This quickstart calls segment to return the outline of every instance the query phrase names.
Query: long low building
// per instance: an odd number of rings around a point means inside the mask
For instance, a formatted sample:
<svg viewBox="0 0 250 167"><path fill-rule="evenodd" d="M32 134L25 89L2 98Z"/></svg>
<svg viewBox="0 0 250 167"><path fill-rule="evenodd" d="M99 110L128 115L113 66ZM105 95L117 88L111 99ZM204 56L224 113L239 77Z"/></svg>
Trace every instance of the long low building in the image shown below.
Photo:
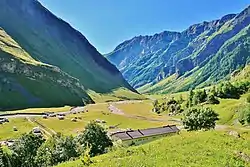
<svg viewBox="0 0 250 167"><path fill-rule="evenodd" d="M120 140L126 145L137 145L152 141L159 138L166 136L175 134L179 133L180 130L175 126L177 125L168 125L166 126L154 128L144 129L132 130L120 132L118 132L111 134L111 138L115 140Z"/></svg>

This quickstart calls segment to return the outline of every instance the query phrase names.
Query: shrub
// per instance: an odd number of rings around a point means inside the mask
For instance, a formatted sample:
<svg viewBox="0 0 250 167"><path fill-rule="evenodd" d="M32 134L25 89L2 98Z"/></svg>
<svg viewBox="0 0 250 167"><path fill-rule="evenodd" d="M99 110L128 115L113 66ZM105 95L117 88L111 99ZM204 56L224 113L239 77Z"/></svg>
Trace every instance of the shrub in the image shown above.
<svg viewBox="0 0 250 167"><path fill-rule="evenodd" d="M246 99L248 104L249 102L250 104L250 95L248 95Z"/></svg>
<svg viewBox="0 0 250 167"><path fill-rule="evenodd" d="M8 167L9 165L10 160L8 155L6 155L8 154L4 152L1 146L0 147L0 167Z"/></svg>
<svg viewBox="0 0 250 167"><path fill-rule="evenodd" d="M88 146L87 146L84 152L81 156L80 159L83 165L86 166L90 166L93 162L91 160L90 154L91 148Z"/></svg>
<svg viewBox="0 0 250 167"><path fill-rule="evenodd" d="M250 123L250 111L249 111L246 116L246 121L249 125Z"/></svg>
<svg viewBox="0 0 250 167"><path fill-rule="evenodd" d="M212 94L210 94L207 99L207 103L212 104L218 104L221 102Z"/></svg>
<svg viewBox="0 0 250 167"><path fill-rule="evenodd" d="M61 134L57 134L50 138L38 149L36 159L35 158L36 163L42 166L52 166L57 164L63 162L67 161L74 157L76 157L80 155L81 154L76 151L78 150L76 141L74 139L72 136L64 136Z"/></svg>
<svg viewBox="0 0 250 167"><path fill-rule="evenodd" d="M216 122L216 121L220 119L218 119L218 114L210 108L190 108L184 115L183 122L184 128L190 130L188 131L198 130L205 129L203 130L208 130L214 128L215 128Z"/></svg>
<svg viewBox="0 0 250 167"><path fill-rule="evenodd" d="M112 146L112 142L108 136L107 137L107 133L104 128L100 125L92 121L85 127L85 129L82 134L80 134L77 138L78 141L85 149L89 147L91 148L89 154L92 156L105 153L106 148Z"/></svg>
<svg viewBox="0 0 250 167"><path fill-rule="evenodd" d="M178 101L177 99L177 103L181 104L186 100L184 100L182 95L180 95Z"/></svg>
<svg viewBox="0 0 250 167"><path fill-rule="evenodd" d="M186 107L192 107L193 105L193 104L194 90L193 92L192 88L189 93L188 99L187 102Z"/></svg>
<svg viewBox="0 0 250 167"><path fill-rule="evenodd" d="M43 143L45 141L41 136L37 136L32 133L28 133L30 134L25 134L20 137L10 148L12 152L12 161L13 165L11 166L25 167L29 166L30 167L36 166L35 159L36 154L38 149Z"/></svg>
<svg viewBox="0 0 250 167"><path fill-rule="evenodd" d="M232 98L239 99L241 94L243 94L245 91L242 90L246 88L243 88L242 84L239 85L239 84L234 85L230 82L226 82L221 84L217 87L217 93L216 93L218 97L225 98Z"/></svg>

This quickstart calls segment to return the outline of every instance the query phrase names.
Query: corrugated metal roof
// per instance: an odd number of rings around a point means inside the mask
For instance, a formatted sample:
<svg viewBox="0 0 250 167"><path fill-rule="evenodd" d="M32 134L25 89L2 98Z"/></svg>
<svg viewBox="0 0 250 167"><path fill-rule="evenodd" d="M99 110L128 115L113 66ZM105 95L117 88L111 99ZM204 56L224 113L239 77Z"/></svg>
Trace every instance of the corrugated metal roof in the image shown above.
<svg viewBox="0 0 250 167"><path fill-rule="evenodd" d="M173 133L176 132L169 127L162 127L160 128L154 128L141 130L142 133L146 136L158 135L163 134L169 133Z"/></svg>
<svg viewBox="0 0 250 167"><path fill-rule="evenodd" d="M124 132L119 132L114 134L113 134L110 136L118 138L122 140L127 140L132 138L126 133Z"/></svg>
<svg viewBox="0 0 250 167"><path fill-rule="evenodd" d="M176 132L181 131L175 126L170 126L172 130Z"/></svg>
<svg viewBox="0 0 250 167"><path fill-rule="evenodd" d="M143 137L148 136L152 136L156 135L172 133L176 133L180 131L176 126L177 125L168 125L170 126L165 126L161 127L153 128L139 130L135 130L120 132L115 133L111 135L111 137L115 137L120 139L123 140L134 139Z"/></svg>
<svg viewBox="0 0 250 167"><path fill-rule="evenodd" d="M126 132L133 138L138 138L142 137L142 134L137 130L133 131Z"/></svg>

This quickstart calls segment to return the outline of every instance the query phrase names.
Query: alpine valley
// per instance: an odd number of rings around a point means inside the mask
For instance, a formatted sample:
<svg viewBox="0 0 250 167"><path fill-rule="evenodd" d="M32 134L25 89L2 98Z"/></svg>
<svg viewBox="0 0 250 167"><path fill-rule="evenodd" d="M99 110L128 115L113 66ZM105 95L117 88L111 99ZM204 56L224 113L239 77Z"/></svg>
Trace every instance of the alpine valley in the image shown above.
<svg viewBox="0 0 250 167"><path fill-rule="evenodd" d="M16 1L2 0L0 2L0 95L0 102L1 110L34 107L45 107L71 105L71 106L82 105L86 103L91 103L95 101L95 97L101 96L104 100L106 95L108 100L110 98L114 100L140 98L140 96L123 78L120 72L94 48L82 34L73 28L67 23L54 15L40 4L37 0L20 0Z"/></svg>
<svg viewBox="0 0 250 167"><path fill-rule="evenodd" d="M208 86L216 83L222 80L226 80L230 78L230 74L236 70L244 68L250 61L250 6L238 14L229 14L218 19L209 22L205 21L191 26L182 32L174 32L166 31L150 36L137 36L120 44L110 53L105 56L118 67L127 81L140 92L145 93L166 93L189 90L191 88L198 88Z"/></svg>

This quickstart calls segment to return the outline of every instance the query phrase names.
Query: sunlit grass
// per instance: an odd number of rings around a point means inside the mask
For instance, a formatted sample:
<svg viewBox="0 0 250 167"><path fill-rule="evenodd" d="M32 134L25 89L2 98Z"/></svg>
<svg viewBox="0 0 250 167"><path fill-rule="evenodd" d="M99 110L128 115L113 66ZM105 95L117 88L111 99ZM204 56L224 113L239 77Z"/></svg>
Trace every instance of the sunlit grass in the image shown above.
<svg viewBox="0 0 250 167"><path fill-rule="evenodd" d="M102 94L97 93L89 90L88 93L93 100L97 103L106 102L114 101L129 100L141 100L146 98L144 96L133 92L128 90L128 89L123 88L119 88L119 89L114 90L110 93Z"/></svg>
<svg viewBox="0 0 250 167"><path fill-rule="evenodd" d="M242 152L246 154L250 155L250 144L249 140L244 139L240 138L236 138L228 135L228 132L208 131L206 132L183 132L179 135L168 137L140 146L121 149L117 151L112 152L96 157L92 159L94 163L90 166L107 167L143 167L141 166L150 167L166 167L164 166L173 167L181 166L204 167L210 167L233 166L249 166L249 163L245 162L245 161L238 157L237 152ZM78 160L79 161L68 162L57 166L59 167L74 167L82 163Z"/></svg>
<svg viewBox="0 0 250 167"><path fill-rule="evenodd" d="M0 140L11 139L15 139L22 135L24 133L30 132L36 125L30 122L25 118L12 118L8 120L10 121L9 123L5 123L1 125L0 126ZM14 131L13 129L14 125L16 127L18 131Z"/></svg>

